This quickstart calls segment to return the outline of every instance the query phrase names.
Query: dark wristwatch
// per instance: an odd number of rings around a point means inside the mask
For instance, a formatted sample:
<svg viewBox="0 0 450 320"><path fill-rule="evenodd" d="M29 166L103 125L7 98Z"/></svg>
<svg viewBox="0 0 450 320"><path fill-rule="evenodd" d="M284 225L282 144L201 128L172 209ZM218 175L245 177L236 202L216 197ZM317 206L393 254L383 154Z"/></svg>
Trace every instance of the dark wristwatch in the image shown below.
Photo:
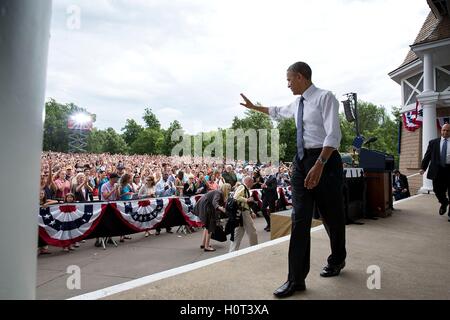
<svg viewBox="0 0 450 320"><path fill-rule="evenodd" d="M328 159L326 159L323 157L319 156L317 160L317 161L323 165L325 165L327 163Z"/></svg>

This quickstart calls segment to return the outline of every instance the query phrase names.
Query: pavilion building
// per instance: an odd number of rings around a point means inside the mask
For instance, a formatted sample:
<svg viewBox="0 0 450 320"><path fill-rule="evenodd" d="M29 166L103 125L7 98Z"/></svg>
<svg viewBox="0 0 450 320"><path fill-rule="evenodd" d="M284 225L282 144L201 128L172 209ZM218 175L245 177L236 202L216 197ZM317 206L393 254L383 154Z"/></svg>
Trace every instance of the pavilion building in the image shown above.
<svg viewBox="0 0 450 320"><path fill-rule="evenodd" d="M413 175L419 171L422 158L427 148L429 141L440 136L440 124L448 122L450 115L450 0L426 0L431 10L410 49L403 63L388 75L401 86L401 110L404 121L401 133L399 170L406 175ZM432 181L426 179L426 174L422 176L417 175L409 179L411 193L427 193L432 190ZM409 127L405 125L411 121L416 124ZM415 121L420 119L422 123Z"/></svg>

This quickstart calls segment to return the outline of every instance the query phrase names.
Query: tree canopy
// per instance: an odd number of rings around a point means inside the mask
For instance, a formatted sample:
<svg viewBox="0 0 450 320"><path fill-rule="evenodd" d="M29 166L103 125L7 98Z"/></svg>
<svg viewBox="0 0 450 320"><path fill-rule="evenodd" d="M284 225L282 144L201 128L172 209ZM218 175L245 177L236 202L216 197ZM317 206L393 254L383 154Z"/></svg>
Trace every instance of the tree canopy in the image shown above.
<svg viewBox="0 0 450 320"><path fill-rule="evenodd" d="M187 140L193 151L195 139L202 138L201 151L210 150L212 144L219 136L223 141L223 155L226 156L227 129L221 129L211 132L203 132L195 136L185 135L181 123L177 120L172 121L167 129L162 128L159 120L150 108L145 108L142 116L145 126L141 126L133 119L126 119L121 135L112 128L102 129L94 128L89 134L87 140L87 152L97 153L150 154L156 155L160 154L169 155L179 141L172 141L172 133L176 130L181 130ZM398 159L397 147L398 143L398 132L401 121L399 108L394 108L390 116L385 108L361 100L358 104L358 113L360 133L367 139L374 136L378 140L372 144L372 148L392 154ZM296 130L294 118L278 120L275 127L268 115L252 110L246 110L243 118L235 117L230 128L235 130L268 129L268 150L270 150L271 143L270 130L276 128L279 132L279 142L280 160L290 162L296 154ZM63 105L50 98L45 107L46 115L44 126L44 140L43 147L45 151L68 152L69 135L70 131L67 127L69 116L77 112L88 112L87 110L71 103ZM354 124L346 121L345 117L341 112L340 119L342 138L340 152L351 152L353 140L356 135ZM238 137L233 137L234 155L238 155L237 150ZM247 140L245 154L247 158L250 153ZM95 122L96 116L92 115ZM262 142L258 140L258 145Z"/></svg>
<svg viewBox="0 0 450 320"><path fill-rule="evenodd" d="M50 99L45 105L45 115L43 141L43 150L49 150L59 152L68 152L69 148L69 135L70 131L68 128L68 119L74 114L81 112L88 113L86 109L79 107L72 103L66 104L61 104L52 99ZM90 114L94 123L96 119L96 114Z"/></svg>

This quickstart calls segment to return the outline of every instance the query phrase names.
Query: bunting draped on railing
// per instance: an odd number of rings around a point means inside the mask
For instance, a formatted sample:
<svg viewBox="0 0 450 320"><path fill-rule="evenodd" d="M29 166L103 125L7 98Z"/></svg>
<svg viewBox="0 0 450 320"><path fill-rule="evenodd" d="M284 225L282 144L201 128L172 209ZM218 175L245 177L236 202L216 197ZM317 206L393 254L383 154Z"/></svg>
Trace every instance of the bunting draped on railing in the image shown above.
<svg viewBox="0 0 450 320"><path fill-rule="evenodd" d="M99 222L101 217L105 211L106 205L99 203L93 204L60 205L44 208L40 208L38 219L39 231L39 235L49 244L64 247L81 240L85 238L95 229Z"/></svg>
<svg viewBox="0 0 450 320"><path fill-rule="evenodd" d="M416 104L416 108L413 110L406 112L402 113L403 124L406 130L410 131L414 131L418 129L422 126L423 122L423 107L418 101ZM445 116L443 117L438 117L436 120L436 124L438 129L441 130L442 126L447 123L450 123L450 118L449 116Z"/></svg>
<svg viewBox="0 0 450 320"><path fill-rule="evenodd" d="M137 232L143 232L152 229L162 221L169 210L174 201L179 199L160 198L162 199L151 199L139 201L127 202L119 202L110 205L116 208L118 216L122 219L122 221Z"/></svg>
<svg viewBox="0 0 450 320"><path fill-rule="evenodd" d="M189 198L178 197L125 201L90 203L80 203L56 205L45 208L41 208L38 217L39 235L47 244L60 247L65 247L84 239L131 234L150 230L155 228L188 225L192 227L203 227L199 217L193 214L193 208L202 195L197 195ZM278 188L280 207L291 205L291 193L290 188ZM250 190L261 208L261 190Z"/></svg>
<svg viewBox="0 0 450 320"><path fill-rule="evenodd" d="M202 197L200 196L193 196L195 197L185 198L180 198L178 202L176 202L176 206L177 205L179 210L183 215L186 221L188 221L190 226L195 227L200 227L204 225L200 221L199 217L193 214L193 207L194 209L196 202Z"/></svg>
<svg viewBox="0 0 450 320"><path fill-rule="evenodd" d="M410 131L414 131L420 128L422 126L418 124L416 124L415 120L417 116L417 112L414 110L412 111L406 112L402 114L403 122L403 124L406 130Z"/></svg>

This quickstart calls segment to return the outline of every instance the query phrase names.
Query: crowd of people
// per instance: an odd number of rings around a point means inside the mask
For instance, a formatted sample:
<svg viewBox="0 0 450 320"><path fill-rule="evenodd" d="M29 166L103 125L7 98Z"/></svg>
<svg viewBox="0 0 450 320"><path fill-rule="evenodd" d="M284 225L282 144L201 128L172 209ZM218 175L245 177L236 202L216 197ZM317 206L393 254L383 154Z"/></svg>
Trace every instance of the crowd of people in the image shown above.
<svg viewBox="0 0 450 320"><path fill-rule="evenodd" d="M221 159L213 158L134 155L84 154L70 154L51 152L43 152L41 159L41 192L40 201L41 207L59 203L126 200L177 196L188 197L223 190L223 185L229 185L229 191L234 191L244 182L247 177L251 180L252 189L263 189L263 208L257 207L255 201L249 204L255 215L260 210L267 222L265 230L270 232L270 213L274 211L274 204L277 199L276 187L286 187L290 185L290 168L288 164L281 163L276 167L269 164L252 163L240 161L227 162ZM46 246L41 246L41 253L48 253ZM120 238L122 242L130 237L124 236ZM213 251L207 243L206 250ZM63 250L73 250L72 246ZM157 235L161 230L157 229Z"/></svg>

